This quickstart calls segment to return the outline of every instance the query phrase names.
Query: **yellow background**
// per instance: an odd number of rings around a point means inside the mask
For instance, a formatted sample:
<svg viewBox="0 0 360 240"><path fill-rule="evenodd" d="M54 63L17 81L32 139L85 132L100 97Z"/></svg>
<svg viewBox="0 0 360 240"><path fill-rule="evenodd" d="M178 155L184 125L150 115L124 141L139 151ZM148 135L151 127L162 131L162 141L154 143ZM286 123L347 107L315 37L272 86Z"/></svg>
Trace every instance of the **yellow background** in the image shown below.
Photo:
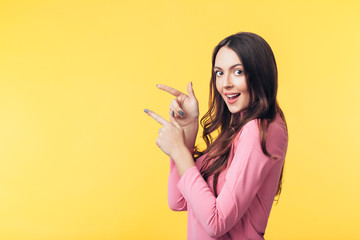
<svg viewBox="0 0 360 240"><path fill-rule="evenodd" d="M168 109L172 96L157 89L155 85L161 82L186 92L186 84L192 80L202 116L207 109L212 50L219 41L231 34L241 31L255 32L266 39L274 51L279 71L279 85L278 100L286 116L289 129L289 143L285 172L283 192L278 205L273 207L265 235L265 239L359 239L358 228L360 224L360 185L359 104L360 9L358 1L216 1L212 0L194 1L65 1L0 1L0 239L9 240L105 239L186 239L186 213L172 212L167 205L167 183L169 159L155 144L160 125L145 114L142 109L150 108L168 119Z"/></svg>

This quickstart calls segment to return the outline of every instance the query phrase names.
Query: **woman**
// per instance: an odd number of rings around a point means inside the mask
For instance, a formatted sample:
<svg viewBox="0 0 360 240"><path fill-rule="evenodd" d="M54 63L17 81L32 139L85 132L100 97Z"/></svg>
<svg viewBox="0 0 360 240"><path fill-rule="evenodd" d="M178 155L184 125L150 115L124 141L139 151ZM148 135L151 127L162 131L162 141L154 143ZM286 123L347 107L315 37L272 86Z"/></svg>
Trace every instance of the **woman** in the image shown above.
<svg viewBox="0 0 360 240"><path fill-rule="evenodd" d="M198 104L190 82L187 95L165 85L157 85L161 89L167 91L176 97L170 104L170 123L152 111L145 109L146 113L163 125L159 132L157 144L170 158L170 171L168 185L168 200L170 208L175 211L188 211L188 239L200 240L209 239L263 239L271 208L275 197L280 196L284 162L288 144L287 124L276 99L277 91L277 69L273 52L265 40L256 34L241 31L224 39L214 49L212 59L212 73L210 85L209 110L202 118L203 137L207 147L203 152L194 146L198 128Z"/></svg>

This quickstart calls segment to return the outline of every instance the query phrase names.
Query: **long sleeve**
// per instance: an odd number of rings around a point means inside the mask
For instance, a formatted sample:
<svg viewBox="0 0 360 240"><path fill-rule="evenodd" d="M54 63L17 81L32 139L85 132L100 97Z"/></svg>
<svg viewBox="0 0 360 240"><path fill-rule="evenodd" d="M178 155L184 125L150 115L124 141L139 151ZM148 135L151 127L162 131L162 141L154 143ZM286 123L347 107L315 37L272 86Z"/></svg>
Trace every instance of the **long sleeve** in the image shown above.
<svg viewBox="0 0 360 240"><path fill-rule="evenodd" d="M168 181L168 204L171 210L176 211L186 211L187 209L187 204L185 199L178 189L177 185L180 179L174 160L170 158L170 169Z"/></svg>
<svg viewBox="0 0 360 240"><path fill-rule="evenodd" d="M222 189L217 198L216 198L196 167L189 168L183 175L178 183L179 190L195 216L210 237L216 238L222 236L227 232L240 220L251 204L269 172L276 161L263 154L260 144L260 136L256 121L252 121L244 126L236 145L231 163L226 174L225 181ZM269 131L267 142L271 145L267 149L278 149L275 153L269 152L278 157L283 157L285 153L287 145L287 135L282 131Z"/></svg>

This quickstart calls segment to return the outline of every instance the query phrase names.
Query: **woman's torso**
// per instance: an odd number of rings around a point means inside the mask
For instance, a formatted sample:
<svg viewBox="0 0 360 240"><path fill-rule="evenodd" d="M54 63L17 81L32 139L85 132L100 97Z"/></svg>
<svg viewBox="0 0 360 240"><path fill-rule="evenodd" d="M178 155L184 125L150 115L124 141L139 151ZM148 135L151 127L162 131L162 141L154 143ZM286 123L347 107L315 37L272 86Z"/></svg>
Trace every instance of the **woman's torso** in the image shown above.
<svg viewBox="0 0 360 240"><path fill-rule="evenodd" d="M276 192L284 160L284 158L278 160L271 169L253 200L243 216L228 232L228 233L217 239L225 240L226 239L264 239L265 231L272 206ZM215 239L209 237L196 218L193 214L191 208L188 208L188 239L199 239L203 240L210 239ZM227 166L219 175L217 186L217 193L220 194L226 180L226 175L234 156L234 150L242 146L238 146L238 140L245 125L235 137L231 149ZM272 155L272 149L277 148L277 146L272 146L272 142L271 139L274 131L280 131L277 129L283 129L285 135L285 125L278 113L276 118L270 125L268 131L268 136L266 144L268 152ZM196 160L196 165L199 170L201 169L205 155L203 155ZM207 179L207 184L214 194L213 185L213 175ZM287 147L287 140L286 142L286 148L282 150L285 151L283 155L285 157ZM253 120L246 124L254 124L257 120ZM287 131L286 133L286 141L287 139Z"/></svg>

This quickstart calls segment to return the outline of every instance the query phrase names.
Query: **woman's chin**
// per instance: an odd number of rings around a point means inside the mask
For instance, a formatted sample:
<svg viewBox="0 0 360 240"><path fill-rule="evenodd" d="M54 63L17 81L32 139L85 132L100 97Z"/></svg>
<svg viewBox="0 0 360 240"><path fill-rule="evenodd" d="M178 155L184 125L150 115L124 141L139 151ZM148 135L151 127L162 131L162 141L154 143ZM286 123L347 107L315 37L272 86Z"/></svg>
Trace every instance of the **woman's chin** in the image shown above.
<svg viewBox="0 0 360 240"><path fill-rule="evenodd" d="M231 107L229 108L228 106L228 110L233 114L239 113L242 109L241 108L237 108Z"/></svg>

